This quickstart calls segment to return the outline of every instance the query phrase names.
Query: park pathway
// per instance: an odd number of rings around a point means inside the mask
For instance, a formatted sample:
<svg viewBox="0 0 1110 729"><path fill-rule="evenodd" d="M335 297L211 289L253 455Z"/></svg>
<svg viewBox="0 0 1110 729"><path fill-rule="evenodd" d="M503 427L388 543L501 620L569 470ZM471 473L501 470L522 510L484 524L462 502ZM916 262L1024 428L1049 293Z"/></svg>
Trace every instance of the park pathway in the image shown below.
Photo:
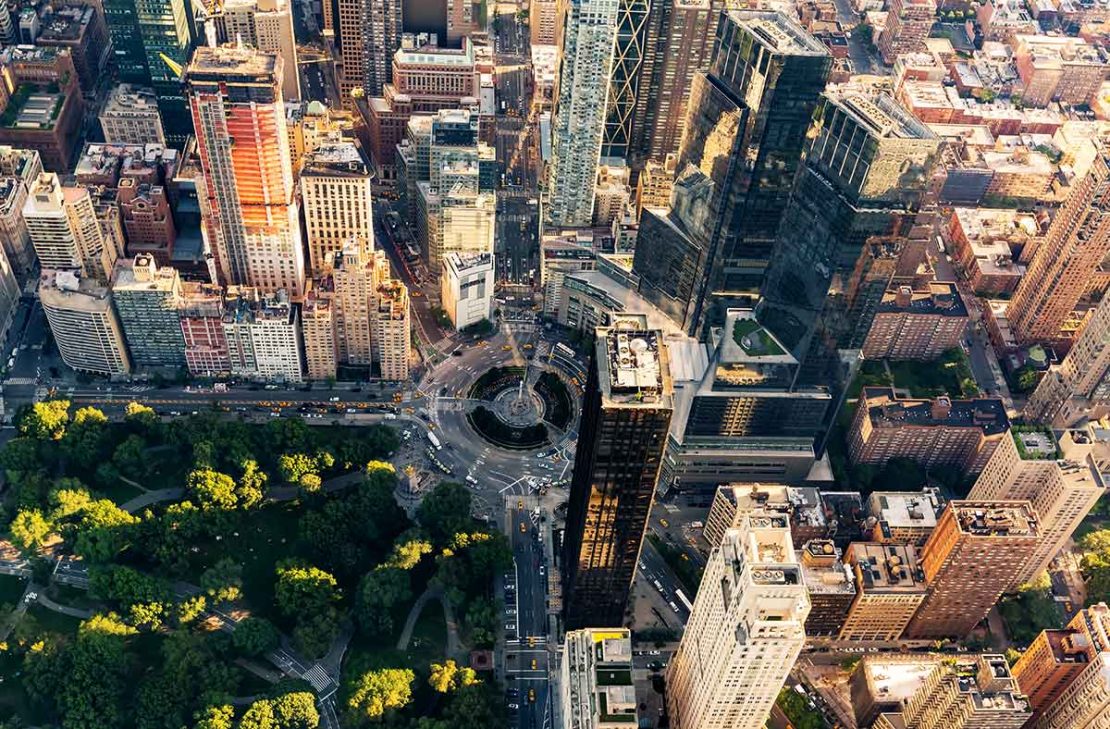
<svg viewBox="0 0 1110 729"><path fill-rule="evenodd" d="M82 620L86 620L92 617L94 613L92 610L72 607L61 604L54 601L41 592L37 596L37 602L49 610Z"/></svg>
<svg viewBox="0 0 1110 729"><path fill-rule="evenodd" d="M447 657L456 658L461 658L462 646L458 631L458 627L453 609L439 586L427 588L417 599L410 610L403 629L396 646L397 650L407 650L415 625L427 602L434 599L439 601L443 611L447 632L446 649Z"/></svg>
<svg viewBox="0 0 1110 729"><path fill-rule="evenodd" d="M185 489L178 487L147 491L123 503L120 508L129 513L134 513L154 504L170 501L180 501L185 495ZM323 483L322 490L327 493L338 491L360 482L365 477L365 473L361 469L329 479ZM278 486L268 489L266 496L266 501L271 502L291 501L301 494L298 486Z"/></svg>

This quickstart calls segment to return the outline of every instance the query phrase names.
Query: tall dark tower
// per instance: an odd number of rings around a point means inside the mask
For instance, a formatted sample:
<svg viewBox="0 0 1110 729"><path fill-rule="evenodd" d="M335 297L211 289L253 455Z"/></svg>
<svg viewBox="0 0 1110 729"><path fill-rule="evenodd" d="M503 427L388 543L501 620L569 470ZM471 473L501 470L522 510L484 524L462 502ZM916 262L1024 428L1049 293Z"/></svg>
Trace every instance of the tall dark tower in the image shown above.
<svg viewBox="0 0 1110 729"><path fill-rule="evenodd" d="M792 19L779 12L730 11L720 19L709 73L696 75L691 91L679 168L692 164L713 181L715 186L707 245L708 270L695 297L692 333L705 332L707 326L722 326L727 308L750 305L750 297L758 294L800 162L807 132L831 67L831 56L824 46Z"/></svg>
<svg viewBox="0 0 1110 729"><path fill-rule="evenodd" d="M598 327L585 395L565 533L563 561L565 628L571 630L587 627L618 627L622 622L653 498L673 409L673 392L666 349L660 332L649 330L644 315L617 315L610 327Z"/></svg>

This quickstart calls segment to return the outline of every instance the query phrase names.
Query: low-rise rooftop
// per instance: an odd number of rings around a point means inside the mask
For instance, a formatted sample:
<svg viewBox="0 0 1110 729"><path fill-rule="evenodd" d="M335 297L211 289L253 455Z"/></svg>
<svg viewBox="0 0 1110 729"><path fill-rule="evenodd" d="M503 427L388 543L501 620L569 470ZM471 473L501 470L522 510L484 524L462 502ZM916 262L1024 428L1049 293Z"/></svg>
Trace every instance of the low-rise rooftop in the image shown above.
<svg viewBox="0 0 1110 729"><path fill-rule="evenodd" d="M974 427L982 429L984 435L996 435L1004 432L1011 426L1002 400L992 398L954 399L947 396L941 396L932 400L909 398L898 398L891 387L866 387L863 392L864 399L868 404L868 414L874 427L923 426ZM883 400L877 404L870 404L870 400Z"/></svg>
<svg viewBox="0 0 1110 729"><path fill-rule="evenodd" d="M913 545L896 545L873 542L854 542L848 547L846 559L849 564L857 568L860 575L860 592L894 592L923 593L927 590L926 579L923 571L918 564L918 551Z"/></svg>
<svg viewBox="0 0 1110 729"><path fill-rule="evenodd" d="M915 289L907 285L901 285L885 292L877 310L881 312L902 312L954 317L966 317L968 313L955 283L947 282L931 282L925 288Z"/></svg>

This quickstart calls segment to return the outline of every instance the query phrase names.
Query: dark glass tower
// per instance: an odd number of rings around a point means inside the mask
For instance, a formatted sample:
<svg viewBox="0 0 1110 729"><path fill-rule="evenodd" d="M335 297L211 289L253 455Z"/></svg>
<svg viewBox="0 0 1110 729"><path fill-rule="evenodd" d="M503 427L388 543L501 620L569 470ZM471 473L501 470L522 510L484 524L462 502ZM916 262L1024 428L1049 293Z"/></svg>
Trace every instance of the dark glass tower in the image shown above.
<svg viewBox="0 0 1110 729"><path fill-rule="evenodd" d="M751 298L759 292L800 162L808 131L832 62L827 49L795 21L778 12L734 11L726 13L719 24L709 73L697 75L692 89L679 169L693 163L714 183L713 209L714 223L707 245L707 270L696 295L691 333L705 333L710 326L722 326L727 308L751 304Z"/></svg>
<svg viewBox="0 0 1110 729"><path fill-rule="evenodd" d="M637 96L639 91L650 5L650 0L618 0L617 28L600 157L604 159L627 159L632 139Z"/></svg>
<svg viewBox="0 0 1110 729"><path fill-rule="evenodd" d="M673 390L665 346L660 332L648 330L645 315L615 315L612 327L598 327L594 352L584 396L582 420L571 487L563 548L565 630L587 627L616 627L623 624L625 611L653 498L673 409Z"/></svg>

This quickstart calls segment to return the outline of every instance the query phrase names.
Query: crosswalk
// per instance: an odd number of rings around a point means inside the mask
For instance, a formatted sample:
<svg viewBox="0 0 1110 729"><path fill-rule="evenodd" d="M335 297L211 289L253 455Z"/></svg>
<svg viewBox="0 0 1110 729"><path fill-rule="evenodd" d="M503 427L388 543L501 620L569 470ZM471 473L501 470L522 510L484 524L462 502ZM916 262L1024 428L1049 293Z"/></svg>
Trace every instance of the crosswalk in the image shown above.
<svg viewBox="0 0 1110 729"><path fill-rule="evenodd" d="M4 380L3 384L7 386L24 385L31 385L36 383L36 379L32 377L12 377Z"/></svg>
<svg viewBox="0 0 1110 729"><path fill-rule="evenodd" d="M331 679L325 670L319 664L315 664L303 674L302 678L310 683L314 690L321 692L332 683Z"/></svg>

